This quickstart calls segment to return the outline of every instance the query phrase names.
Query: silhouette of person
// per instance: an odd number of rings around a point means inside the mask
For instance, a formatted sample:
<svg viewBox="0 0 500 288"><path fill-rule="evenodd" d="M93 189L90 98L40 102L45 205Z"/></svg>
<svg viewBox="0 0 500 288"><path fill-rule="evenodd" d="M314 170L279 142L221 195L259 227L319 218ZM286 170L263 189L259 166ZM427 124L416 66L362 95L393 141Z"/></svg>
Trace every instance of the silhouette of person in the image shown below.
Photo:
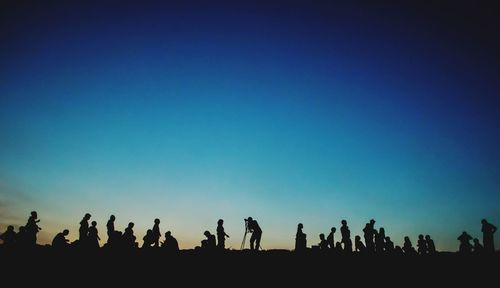
<svg viewBox="0 0 500 288"><path fill-rule="evenodd" d="M83 218L80 222L79 235L79 240L81 243L85 243L87 239L88 235L89 225L88 221L90 220L91 216L89 213L86 213Z"/></svg>
<svg viewBox="0 0 500 288"><path fill-rule="evenodd" d="M178 241L171 235L171 231L167 231L165 234L165 240L162 244L162 247L166 249L167 251L172 252L178 252L179 250Z"/></svg>
<svg viewBox="0 0 500 288"><path fill-rule="evenodd" d="M100 237L98 236L97 223L96 221L92 221L91 223L91 227L88 228L88 246L91 248L98 248L100 247L99 243Z"/></svg>
<svg viewBox="0 0 500 288"><path fill-rule="evenodd" d="M404 251L405 255L412 255L416 254L416 252L408 236L405 236L404 238L404 242L402 250Z"/></svg>
<svg viewBox="0 0 500 288"><path fill-rule="evenodd" d="M340 229L341 231L342 240L341 241L344 245L344 251L350 253L352 252L352 242L350 238L350 231L348 225L347 227L347 222L346 220L342 220L341 223L342 225Z"/></svg>
<svg viewBox="0 0 500 288"><path fill-rule="evenodd" d="M302 232L303 226L302 222L301 224L300 222L297 227L297 229L295 241L295 251L303 251L306 249L307 245L306 234Z"/></svg>
<svg viewBox="0 0 500 288"><path fill-rule="evenodd" d="M464 231L463 232L457 239L460 241L459 252L462 253L468 254L469 253L472 251L472 246L470 242L470 241L472 238L469 234Z"/></svg>
<svg viewBox="0 0 500 288"><path fill-rule="evenodd" d="M319 236L320 240L319 247L321 250L326 251L329 249L329 244L327 240L326 241L325 236L322 232Z"/></svg>
<svg viewBox="0 0 500 288"><path fill-rule="evenodd" d="M495 252L494 243L494 239L493 234L497 231L497 227L488 222L487 221L486 219L482 219L481 224L482 222L482 228L481 230L483 234L483 239L484 251L487 253L493 253Z"/></svg>
<svg viewBox="0 0 500 288"><path fill-rule="evenodd" d="M385 229L382 227L380 227L378 232L378 234L376 230L374 230L375 242L375 248L377 253L383 253L385 248Z"/></svg>
<svg viewBox="0 0 500 288"><path fill-rule="evenodd" d="M484 252L484 248L479 241L479 239L475 238L473 239L474 247L474 253L478 254L482 254Z"/></svg>
<svg viewBox="0 0 500 288"><path fill-rule="evenodd" d="M355 238L355 250L356 252L365 253L366 251L366 249L365 245L361 242L361 237L358 235L356 235Z"/></svg>
<svg viewBox="0 0 500 288"><path fill-rule="evenodd" d="M10 247L14 246L17 237L17 233L14 230L14 226L10 225L9 225L4 233L0 235L0 239L3 240L3 245L6 247Z"/></svg>
<svg viewBox="0 0 500 288"><path fill-rule="evenodd" d="M217 227L216 232L217 230L217 247L220 249L225 249L225 238L228 237L229 239L229 235L226 234L224 230L223 223L224 221L221 219L219 219L217 223Z"/></svg>
<svg viewBox="0 0 500 288"><path fill-rule="evenodd" d="M389 237L385 237L385 250L386 254L390 254L394 253L394 248L395 250L394 244L391 240L391 238Z"/></svg>
<svg viewBox="0 0 500 288"><path fill-rule="evenodd" d="M427 253L431 255L436 253L436 250L434 242L429 235L426 235L425 238Z"/></svg>
<svg viewBox="0 0 500 288"><path fill-rule="evenodd" d="M427 251L427 244L425 240L423 235L421 234L419 234L418 237L417 246L417 250L418 254L423 255L425 255Z"/></svg>
<svg viewBox="0 0 500 288"><path fill-rule="evenodd" d="M160 222L160 221L157 217L154 221L154 225L152 231L152 237L154 245L154 247L159 247L159 243L161 235L159 226Z"/></svg>
<svg viewBox="0 0 500 288"><path fill-rule="evenodd" d="M366 223L364 230L363 228L365 242L366 248L369 253L370 251L370 253L375 251L374 238L375 231L374 228L375 220L373 219L371 219L369 223Z"/></svg>
<svg viewBox="0 0 500 288"><path fill-rule="evenodd" d="M143 238L143 244L142 248L152 248L150 247L154 244L156 236L153 231L152 229L148 229L145 236Z"/></svg>
<svg viewBox="0 0 500 288"><path fill-rule="evenodd" d="M130 222L124 232L122 236L124 246L131 248L136 247L136 242L135 244L136 236L134 236L134 230L133 232L134 223L132 222Z"/></svg>
<svg viewBox="0 0 500 288"><path fill-rule="evenodd" d="M58 249L60 249L65 248L69 246L69 240L65 237L69 234L69 230L67 229L66 229L59 233L53 238L52 245L52 247Z"/></svg>
<svg viewBox="0 0 500 288"><path fill-rule="evenodd" d="M334 235L336 231L336 229L337 228L333 227L332 226L331 231L327 237L327 241L330 248L330 249L334 249L335 247Z"/></svg>
<svg viewBox="0 0 500 288"><path fill-rule="evenodd" d="M248 217L248 219L246 219L247 223L247 227L248 231L252 233L252 235L250 239L250 249L253 250L259 250L260 246L260 243L262 235L262 231L257 221L252 218L253 217Z"/></svg>
<svg viewBox="0 0 500 288"><path fill-rule="evenodd" d="M113 242L115 242L115 236L116 236L114 224L115 220L116 219L114 215L111 215L106 225L107 229L108 240L107 243L110 244Z"/></svg>
<svg viewBox="0 0 500 288"><path fill-rule="evenodd" d="M36 237L37 233L42 229L36 224L40 222L40 220L38 220L37 212L32 210L31 215L28 219L27 223L25 226L25 232L27 242L30 246L34 246L36 245L37 235Z"/></svg>
<svg viewBox="0 0 500 288"><path fill-rule="evenodd" d="M211 234L209 231L205 231L204 234L206 238L207 239L202 240L201 243L201 248L205 249L206 250L214 250L216 247L216 240L215 235Z"/></svg>

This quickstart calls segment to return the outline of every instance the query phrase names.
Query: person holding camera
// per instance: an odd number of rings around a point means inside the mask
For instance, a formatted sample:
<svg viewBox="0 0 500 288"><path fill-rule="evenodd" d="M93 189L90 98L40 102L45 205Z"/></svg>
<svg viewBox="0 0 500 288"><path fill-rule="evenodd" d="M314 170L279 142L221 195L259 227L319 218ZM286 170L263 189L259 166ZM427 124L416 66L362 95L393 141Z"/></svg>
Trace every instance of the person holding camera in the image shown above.
<svg viewBox="0 0 500 288"><path fill-rule="evenodd" d="M250 249L253 250L259 250L260 246L260 243L262 235L262 231L257 221L253 219L251 218L253 217L248 217L248 219L245 219L248 233L249 232L253 234L252 235L250 239Z"/></svg>

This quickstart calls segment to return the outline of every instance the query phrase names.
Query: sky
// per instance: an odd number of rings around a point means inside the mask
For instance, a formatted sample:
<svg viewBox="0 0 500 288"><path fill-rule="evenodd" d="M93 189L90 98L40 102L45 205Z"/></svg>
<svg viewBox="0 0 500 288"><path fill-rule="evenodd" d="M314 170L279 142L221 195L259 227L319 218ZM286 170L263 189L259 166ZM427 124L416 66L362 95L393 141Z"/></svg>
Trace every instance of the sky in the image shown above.
<svg viewBox="0 0 500 288"><path fill-rule="evenodd" d="M500 23L494 9L486 3L398 1L4 1L0 6L0 231L26 224L30 211L36 210L41 220L38 243L49 243L54 235L67 227L71 241L77 239L79 223L86 212L97 222L102 246L107 241L105 223L111 214L116 215L116 228L121 231L132 220L139 243L158 217L162 234L169 229L185 250L198 246L206 229L215 234L218 219L223 219L228 239L225 246L239 250L244 235L244 218L254 217L263 229L262 245L263 249L293 249L297 223L303 223L309 246L318 244L320 236L347 219L353 239L371 218L398 245L409 235L415 246L418 234L430 234L439 250L457 251L457 237L464 231L482 240L480 219L486 218L495 225L500 226L500 56ZM500 235L496 235L496 248L500 247Z"/></svg>

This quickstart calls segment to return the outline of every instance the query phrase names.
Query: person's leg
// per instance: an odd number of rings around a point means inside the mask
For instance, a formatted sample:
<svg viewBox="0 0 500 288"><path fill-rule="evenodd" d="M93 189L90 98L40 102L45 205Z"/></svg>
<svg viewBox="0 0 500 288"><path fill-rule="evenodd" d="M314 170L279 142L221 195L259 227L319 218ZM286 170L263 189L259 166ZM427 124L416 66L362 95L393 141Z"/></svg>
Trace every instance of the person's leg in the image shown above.
<svg viewBox="0 0 500 288"><path fill-rule="evenodd" d="M254 250L254 243L256 239L255 234L256 233L253 233L250 239L250 249L253 250Z"/></svg>
<svg viewBox="0 0 500 288"><path fill-rule="evenodd" d="M256 238L256 248L254 249L259 250L260 246L260 243L262 234L260 232Z"/></svg>

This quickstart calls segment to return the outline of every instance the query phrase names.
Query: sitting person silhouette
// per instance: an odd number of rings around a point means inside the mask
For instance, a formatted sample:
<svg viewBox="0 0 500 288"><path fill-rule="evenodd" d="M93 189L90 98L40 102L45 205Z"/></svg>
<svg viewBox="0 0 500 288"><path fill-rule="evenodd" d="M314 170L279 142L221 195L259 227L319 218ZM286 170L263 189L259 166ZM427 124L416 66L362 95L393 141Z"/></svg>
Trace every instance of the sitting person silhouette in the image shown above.
<svg viewBox="0 0 500 288"><path fill-rule="evenodd" d="M17 234L14 230L14 226L10 225L9 225L4 233L0 235L0 239L3 241L3 245L6 247L10 247L14 246L16 240Z"/></svg>
<svg viewBox="0 0 500 288"><path fill-rule="evenodd" d="M136 247L136 241L135 243L136 237L133 230L134 224L133 222L130 222L124 232L122 236L123 241L122 241L124 246L127 247L131 248Z"/></svg>
<svg viewBox="0 0 500 288"><path fill-rule="evenodd" d="M329 250L329 244L327 240L326 241L325 236L322 232L319 236L320 240L319 247L322 251L326 251Z"/></svg>
<svg viewBox="0 0 500 288"><path fill-rule="evenodd" d="M417 250L418 254L423 255L425 255L427 252L427 244L425 240L423 235L421 234L418 235L417 248L418 246Z"/></svg>
<svg viewBox="0 0 500 288"><path fill-rule="evenodd" d="M416 250L414 249L410 240L408 236L405 236L404 238L404 242L402 250L404 251L405 255L412 255L416 254Z"/></svg>
<svg viewBox="0 0 500 288"><path fill-rule="evenodd" d="M262 235L262 231L257 221L252 218L253 217L247 217L249 218L245 219L246 225L248 232L252 233L252 235L250 239L250 249L253 250L259 250L260 246L260 243Z"/></svg>
<svg viewBox="0 0 500 288"><path fill-rule="evenodd" d="M426 235L425 238L427 250L427 254L431 254L431 255L436 253L436 250L434 242L429 235Z"/></svg>
<svg viewBox="0 0 500 288"><path fill-rule="evenodd" d="M362 241L361 242L361 237L358 235L356 235L355 238L355 251L357 252L364 253L366 252L366 248Z"/></svg>
<svg viewBox="0 0 500 288"><path fill-rule="evenodd" d="M162 247L166 249L167 251L172 252L178 252L179 250L178 241L171 235L171 231L167 231L165 234L165 240L166 241L162 242Z"/></svg>
<svg viewBox="0 0 500 288"><path fill-rule="evenodd" d="M202 240L201 243L201 248L207 250L214 250L216 247L216 240L215 235L211 234L209 231L205 231L204 234L207 239Z"/></svg>
<svg viewBox="0 0 500 288"><path fill-rule="evenodd" d="M479 239L475 238L473 240L474 245L473 250L474 248L473 252L476 254L482 254L484 252L484 248L479 241Z"/></svg>
<svg viewBox="0 0 500 288"><path fill-rule="evenodd" d="M385 247L384 249L386 254L393 254L395 249L394 244L389 236L388 236L386 237L385 238Z"/></svg>
<svg viewBox="0 0 500 288"><path fill-rule="evenodd" d="M295 251L303 251L306 249L307 245L306 234L302 232L303 226L302 222L301 224L300 222L297 227L297 229L295 241Z"/></svg>
<svg viewBox="0 0 500 288"><path fill-rule="evenodd" d="M470 242L471 239L472 241L472 237L469 234L464 231L463 232L458 238L456 239L460 241L459 250L459 252L462 253L467 254L472 252L472 246Z"/></svg>
<svg viewBox="0 0 500 288"><path fill-rule="evenodd" d="M151 248L155 241L155 237L154 233L152 229L148 229L145 236L143 238L143 243L142 248Z"/></svg>
<svg viewBox="0 0 500 288"><path fill-rule="evenodd" d="M54 238L52 242L52 247L58 249L60 249L65 248L69 246L69 240L65 237L70 234L68 229L66 229L62 232L58 233Z"/></svg>

